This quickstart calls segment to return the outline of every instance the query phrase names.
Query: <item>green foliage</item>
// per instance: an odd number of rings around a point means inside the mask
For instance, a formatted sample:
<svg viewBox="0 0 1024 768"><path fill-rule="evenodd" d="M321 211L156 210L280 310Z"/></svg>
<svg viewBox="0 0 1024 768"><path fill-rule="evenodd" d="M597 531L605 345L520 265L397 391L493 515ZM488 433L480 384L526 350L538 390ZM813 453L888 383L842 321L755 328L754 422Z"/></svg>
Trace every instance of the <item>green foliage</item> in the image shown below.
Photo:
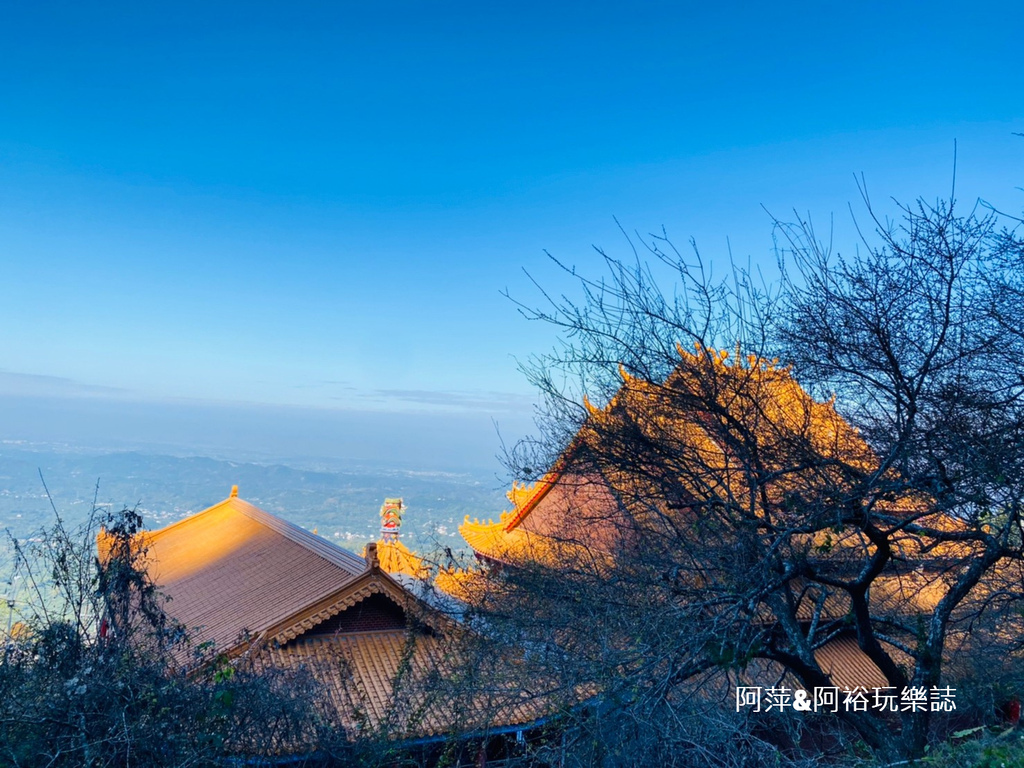
<svg viewBox="0 0 1024 768"><path fill-rule="evenodd" d="M981 729L967 729L960 738L954 733L951 742L939 746L920 761L920 765L930 768L1024 768L1024 737L1018 730L1009 730L996 734L990 734Z"/></svg>

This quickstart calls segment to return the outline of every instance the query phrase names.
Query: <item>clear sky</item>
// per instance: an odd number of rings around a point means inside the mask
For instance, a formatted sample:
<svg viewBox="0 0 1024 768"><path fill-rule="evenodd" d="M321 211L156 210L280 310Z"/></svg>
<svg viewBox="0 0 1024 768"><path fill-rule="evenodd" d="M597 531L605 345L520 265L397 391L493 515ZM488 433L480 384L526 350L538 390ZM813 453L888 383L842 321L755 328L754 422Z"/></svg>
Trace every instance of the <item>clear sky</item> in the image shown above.
<svg viewBox="0 0 1024 768"><path fill-rule="evenodd" d="M353 411L438 411L523 420L531 394L514 361L552 345L552 331L523 321L501 291L532 301L537 297L523 269L557 290L562 285L544 250L586 270L596 264L591 244L625 252L614 218L631 231L666 230L682 244L692 235L712 262L725 264L728 241L736 258L771 265L771 212L784 218L795 209L825 223L834 213L841 238L860 172L878 198L948 195L956 141L960 200L983 198L1018 213L1024 206L1024 112L1024 3L845 3L447 3L443 2L275 3L24 3L0 2L0 395L210 404L239 403Z"/></svg>

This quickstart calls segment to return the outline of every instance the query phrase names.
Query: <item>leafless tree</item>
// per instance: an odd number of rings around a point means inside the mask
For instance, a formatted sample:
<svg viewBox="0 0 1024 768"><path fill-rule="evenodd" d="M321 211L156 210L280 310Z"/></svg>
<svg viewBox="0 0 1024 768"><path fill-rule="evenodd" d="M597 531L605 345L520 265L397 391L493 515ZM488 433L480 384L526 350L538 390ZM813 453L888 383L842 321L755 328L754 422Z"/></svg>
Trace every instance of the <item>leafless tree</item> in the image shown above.
<svg viewBox="0 0 1024 768"><path fill-rule="evenodd" d="M526 316L561 328L563 345L527 368L547 399L540 438L517 448L509 462L521 477L537 480L540 468L557 465L562 483L606 489L614 503L599 502L597 490L567 494L559 525L538 523L534 549L506 555L498 578L475 601L491 626L502 626L560 670L565 691L593 690L610 709L644 714L638 722L671 723L685 702L704 702L744 680L786 680L810 689L841 686L842 673L824 658L837 642L854 645L896 695L896 712L840 710L835 716L884 760L920 757L939 714L932 710L934 688L956 684L957 661L996 651L1016 652L1022 591L1024 472L1024 243L1004 218L981 210L959 215L952 201L904 206L893 223L867 209L869 226L853 253L842 254L820 241L808 222L777 223L782 278L761 284L739 269L715 279L697 252L687 256L656 236L628 261L604 255L605 277L575 276L581 298L546 295L542 307L522 306ZM681 719L670 740L686 756L687 726ZM907 705L922 689L929 696L926 707Z"/></svg>

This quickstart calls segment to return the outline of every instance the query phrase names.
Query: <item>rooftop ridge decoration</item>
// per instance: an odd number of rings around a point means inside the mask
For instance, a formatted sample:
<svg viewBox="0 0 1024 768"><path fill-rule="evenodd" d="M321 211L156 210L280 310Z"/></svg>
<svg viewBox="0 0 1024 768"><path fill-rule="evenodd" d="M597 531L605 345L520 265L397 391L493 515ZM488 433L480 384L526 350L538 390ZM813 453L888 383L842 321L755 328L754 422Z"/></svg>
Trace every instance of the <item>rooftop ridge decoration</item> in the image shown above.
<svg viewBox="0 0 1024 768"><path fill-rule="evenodd" d="M380 569L380 563L378 553L378 546L376 542L370 542L366 547L364 556L368 567L371 570L376 570Z"/></svg>
<svg viewBox="0 0 1024 768"><path fill-rule="evenodd" d="M508 496L515 506L513 510L501 516L500 521L506 525L506 530L510 531L520 524L540 502L554 486L559 479L567 464L567 456L574 450L575 446L571 446L556 462L554 466L539 481L528 485L524 483L518 488L514 485ZM468 514L465 521L468 522Z"/></svg>
<svg viewBox="0 0 1024 768"><path fill-rule="evenodd" d="M513 481L512 488L506 492L506 497L513 506L513 514L522 508L530 500L537 490L537 483L533 483ZM503 515L508 515L506 511Z"/></svg>
<svg viewBox="0 0 1024 768"><path fill-rule="evenodd" d="M386 498L380 509L381 527L381 541L385 543L397 541L400 536L400 531L403 515L404 517L404 507L402 498Z"/></svg>
<svg viewBox="0 0 1024 768"><path fill-rule="evenodd" d="M429 568L424 564L423 560L400 541L400 526L406 509L402 498L386 498L380 510L381 524L380 539L367 545L363 554L369 560L372 554L381 570L392 575L403 575L425 580L429 574Z"/></svg>

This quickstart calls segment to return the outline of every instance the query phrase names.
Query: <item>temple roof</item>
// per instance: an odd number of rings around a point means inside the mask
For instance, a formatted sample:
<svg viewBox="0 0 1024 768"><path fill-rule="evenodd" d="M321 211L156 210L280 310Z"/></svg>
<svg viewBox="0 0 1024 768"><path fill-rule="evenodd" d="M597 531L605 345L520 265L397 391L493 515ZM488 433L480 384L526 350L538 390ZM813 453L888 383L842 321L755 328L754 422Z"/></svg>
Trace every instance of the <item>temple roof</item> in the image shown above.
<svg viewBox="0 0 1024 768"><path fill-rule="evenodd" d="M861 435L838 414L832 402L818 402L805 392L787 369L754 357L731 360L729 354L699 347L695 353L680 349L680 365L660 384L621 372L623 384L604 407L596 407L584 399L589 417L546 475L531 486L515 484L508 495L513 507L497 521L465 521L459 531L477 555L502 562L523 551L548 552L548 541L584 543L591 548L609 553L638 528L681 516L671 510L725 499L761 515L762 495L772 504L775 523L786 525L787 494L807 495L810 508L827 508L836 489L852 483L841 467L861 472L877 467L877 459ZM752 494L741 458L732 456L735 449L714 425L723 414L759 440L758 453L770 482ZM930 501L905 492L893 499L877 498L875 509L898 519L916 515L922 525L945 530L963 524L939 514L923 516ZM834 532L822 530L809 535L808 542L839 557L844 548L856 555L866 544L856 531ZM895 537L894 547L907 558L963 555L964 545L942 544L923 554L919 537L908 534ZM816 461L805 459L808 450Z"/></svg>
<svg viewBox="0 0 1024 768"><path fill-rule="evenodd" d="M494 561L510 564L530 559L538 559L548 554L552 545L541 535L537 535L520 528L515 528L509 531L504 520L495 521L491 520L483 522L479 520L470 521L467 515L466 521L459 527L459 532L475 553Z"/></svg>
<svg viewBox="0 0 1024 768"><path fill-rule="evenodd" d="M244 651L256 666L306 671L323 686L327 699L351 738L370 729L390 738L419 738L471 729L512 726L537 720L551 705L541 697L527 696L515 684L494 682L475 688L450 683L459 679L463 639L472 637L446 616L426 605L385 571L420 576L422 562L397 540L367 545L364 559L238 498L234 490L229 498L199 513L157 531L144 534L147 568L161 592L170 598L166 611L195 634L196 641L213 641L213 651L235 657ZM506 676L518 668L496 659L497 674ZM302 751L303 744L279 743L277 751Z"/></svg>
<svg viewBox="0 0 1024 768"><path fill-rule="evenodd" d="M852 689L862 687L867 689L884 688L889 685L884 675L865 653L859 647L854 636L845 636L831 641L814 652L815 659L823 671L828 674L835 685L842 689ZM894 650L890 647L889 652L893 654Z"/></svg>
<svg viewBox="0 0 1024 768"><path fill-rule="evenodd" d="M381 569L392 575L404 575L419 578L427 578L429 571L421 559L398 539L381 539L376 544L378 557Z"/></svg>
<svg viewBox="0 0 1024 768"><path fill-rule="evenodd" d="M147 566L160 591L171 599L167 611L202 641L212 641L216 651L225 651L240 644L244 634L255 636L278 627L290 617L324 601L353 582L368 569L365 560L293 524L264 511L232 494L229 498L201 512L145 536Z"/></svg>
<svg viewBox="0 0 1024 768"><path fill-rule="evenodd" d="M518 678L507 674L521 672L512 664L500 664L506 673L495 675L493 668L486 685L459 684L467 666L480 670L450 638L432 634L411 634L400 630L304 637L293 643L270 647L261 659L281 669L303 669L322 684L333 709L340 714L343 726L351 736L373 734L385 728L389 737L412 738L529 724L549 713L552 703L546 696L526 692Z"/></svg>
<svg viewBox="0 0 1024 768"><path fill-rule="evenodd" d="M585 402L589 418L547 474L533 486L515 485L508 495L513 507L496 521L465 520L459 531L479 558L508 565L531 560L556 567L573 542L592 555L613 553L645 536L658 535L663 520L685 521L700 514L702 500L732 499L760 514L761 497L750 497L737 448L729 441L729 423L756 436L766 461L766 476L778 475L764 490L776 519L787 514L786 493L809 494L813 508L829 509L830 492L851 482L849 476L875 469L879 462L861 435L835 410L833 402L818 402L803 390L787 369L755 358L730 361L727 354L699 348L695 354L680 349L681 365L659 384L622 373L623 385L602 409ZM894 535L893 550L914 567L895 567L875 580L872 589L872 608L882 614L903 617L930 614L946 590L941 569L944 559L965 555L969 543L945 543L929 548L912 532ZM851 637L839 636L815 652L821 667L840 685L886 686L884 677ZM794 535L793 546L855 564L870 544L856 529L838 532L827 526L806 536ZM810 589L796 579L788 586L796 597L795 616L801 622L821 618L841 621L850 613L849 599L835 590ZM920 525L942 530L963 529L963 523L940 513L928 514L929 500L906 492L893 499L878 498L875 509L897 520L916 518ZM454 596L472 602L487 572L471 570L438 574L437 586ZM765 608L754 620L774 623L775 617ZM817 465L802 460L806 452L821 459Z"/></svg>

